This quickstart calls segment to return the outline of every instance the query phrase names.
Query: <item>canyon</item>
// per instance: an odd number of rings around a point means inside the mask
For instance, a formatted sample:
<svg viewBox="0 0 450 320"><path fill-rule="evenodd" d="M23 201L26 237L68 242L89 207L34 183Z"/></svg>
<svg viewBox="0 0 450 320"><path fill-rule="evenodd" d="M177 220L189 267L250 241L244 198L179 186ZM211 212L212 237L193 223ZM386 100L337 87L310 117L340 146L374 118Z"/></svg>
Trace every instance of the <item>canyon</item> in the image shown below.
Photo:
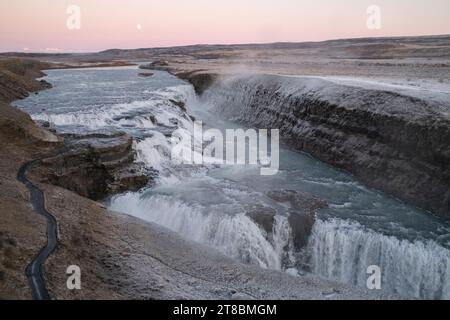
<svg viewBox="0 0 450 320"><path fill-rule="evenodd" d="M31 299L31 292L24 269L46 243L46 223L33 209L30 196L23 184L15 178L21 164L30 161L36 164L26 173L27 178L43 193L46 209L55 219L58 231L56 248L42 267L43 277L50 299L156 299L205 298L232 299L239 296L248 299L312 299L325 296L328 291L339 292L329 297L351 299L364 297L372 299L387 298L391 295L346 286L335 282L307 277L294 279L286 273L262 269L256 266L242 264L200 244L183 239L179 235L157 225L106 209L104 205L87 198L99 199L109 194L135 188L136 182L123 184L123 179L119 179L119 184L110 184L109 170L116 171L110 162L116 163L118 172L130 165L135 166L129 160L134 156L130 146L130 138L121 133L112 136L98 133L90 136L78 136L55 133L48 123L40 122L40 127L25 113L6 104L1 104L1 149L3 153L0 164L2 192L0 202L2 210L0 266L0 298L5 299ZM68 265L79 265L82 271L83 290L68 290L66 286L66 269ZM5 99L20 98L28 94L14 93ZM137 189L146 183L139 178Z"/></svg>
<svg viewBox="0 0 450 320"><path fill-rule="evenodd" d="M59 229L57 249L44 264L44 277L51 297L57 299L87 298L134 299L208 298L231 299L239 297L263 299L381 299L401 297L445 299L448 261L446 233L450 207L450 127L449 112L450 36L343 40L318 43L227 46L199 46L130 50L109 50L101 53L30 56L3 54L0 60L0 112L2 191L0 205L2 209L0 287L0 298L31 298L24 269L46 242L45 222L33 211L27 191L15 176L22 163L38 160L26 175L44 195L47 210L55 217ZM283 167L283 188L276 179L265 184L250 174L232 175L232 185L220 176L228 174L226 169L212 170L213 176L185 178L186 172L164 162L167 151L166 139L178 125L188 127L194 118L202 120L205 111L231 123L256 128L279 128L285 148L282 152L291 167ZM388 275L389 291L369 291L359 285L365 281L359 274L374 258L370 253L378 250L390 272L408 273L412 261L436 275L431 281L420 271L405 279ZM241 203L244 215L203 215L201 210L221 213L228 208L209 207L210 202L218 201L214 192L234 201L246 193L251 201ZM65 289L65 267L73 264L80 265L87 284L81 292ZM103 87L95 91L102 82L89 80L91 88L83 89L86 74L76 68L105 67L104 72L85 69L108 85L113 78L119 89ZM79 94L79 101L66 93L93 89L107 108L91 109L99 104L90 96ZM152 77L139 77L140 70L128 66L143 60L149 61L143 68L152 70ZM140 90L144 82L166 83L163 88ZM182 182L178 189L169 184L178 174ZM357 263L340 263L339 252ZM136 89L122 88L123 83L136 81ZM230 230L248 232L240 238L233 237ZM300 256L304 249L311 251L308 260ZM206 200L195 196L195 190L205 194ZM56 91L38 91L56 85ZM389 216L378 216L382 210L389 210ZM60 72L58 68L74 70L68 73ZM42 70L50 70L44 81ZM189 201L205 206L191 207ZM229 246L223 247L222 239L227 239ZM348 199L339 197L349 191ZM246 178L255 180L243 185ZM228 204L229 211L237 209Z"/></svg>

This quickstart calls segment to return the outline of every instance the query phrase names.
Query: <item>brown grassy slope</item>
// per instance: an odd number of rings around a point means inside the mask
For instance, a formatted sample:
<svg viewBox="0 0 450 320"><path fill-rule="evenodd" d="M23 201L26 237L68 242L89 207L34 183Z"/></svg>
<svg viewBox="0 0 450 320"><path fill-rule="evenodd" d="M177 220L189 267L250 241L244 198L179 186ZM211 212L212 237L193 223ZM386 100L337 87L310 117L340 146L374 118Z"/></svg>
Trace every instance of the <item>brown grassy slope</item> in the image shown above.
<svg viewBox="0 0 450 320"><path fill-rule="evenodd" d="M25 273L26 266L46 243L46 221L34 211L30 202L29 192L23 184L18 181L16 177L20 167L23 163L41 157L60 146L59 139L54 135L46 130L39 127L33 122L29 115L7 104L7 102L27 96L29 91L36 91L48 86L44 83L34 80L34 77L43 76L39 69L47 66L39 62L15 59L5 59L0 61L0 209L0 299L31 299L31 293ZM94 280L95 285L91 286L96 292L96 296L88 294L84 291L80 297L89 297L114 298L114 293L110 291L103 292L100 284ZM83 237L82 235L72 234L72 230L61 226L62 231L60 252L64 252L67 237ZM77 257L83 248L70 252L74 255L67 254L63 255L65 260L79 263ZM87 199L79 197L72 208L79 209L80 203L94 204ZM62 296L54 287L53 282L49 281L50 291L58 298ZM65 270L61 270L61 274L52 276L51 279L66 279ZM51 193L55 193L55 187L49 185L44 188ZM63 292L68 292L64 282L59 289ZM64 207L60 212L63 217L69 212ZM75 226L80 233L83 224ZM88 257L86 264L93 265ZM95 271L96 263L90 271ZM60 268L65 268L63 263Z"/></svg>
<svg viewBox="0 0 450 320"><path fill-rule="evenodd" d="M1 152L0 161L0 265L0 299L30 299L31 295L25 275L25 269L28 264L46 242L46 224L44 219L35 213L29 201L29 193L25 186L17 180L16 176L21 164L32 159L49 148L46 142L39 139L45 136L51 137L51 133L43 133L39 127L38 129L27 115L5 104L0 104L0 148Z"/></svg>
<svg viewBox="0 0 450 320"><path fill-rule="evenodd" d="M25 186L17 180L16 176L21 164L34 158L39 154L47 151L53 142L58 141L57 137L49 132L38 127L26 113L12 107L5 103L28 95L28 90L36 91L43 88L44 84L32 78L41 75L39 68L44 66L39 63L14 59L2 59L0 63L0 210L0 299L30 299L31 295L25 275L25 269L28 264L46 242L46 221L35 213L29 201L29 193Z"/></svg>

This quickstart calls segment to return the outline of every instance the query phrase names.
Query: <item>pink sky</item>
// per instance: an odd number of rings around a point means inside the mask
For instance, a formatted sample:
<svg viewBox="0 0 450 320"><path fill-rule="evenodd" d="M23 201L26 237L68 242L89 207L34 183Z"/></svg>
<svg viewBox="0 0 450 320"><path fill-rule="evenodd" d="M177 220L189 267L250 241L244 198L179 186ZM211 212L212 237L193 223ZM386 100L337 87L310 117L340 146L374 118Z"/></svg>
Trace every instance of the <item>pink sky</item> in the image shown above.
<svg viewBox="0 0 450 320"><path fill-rule="evenodd" d="M180 45L204 43L253 43L287 41L317 41L329 39L374 36L450 34L450 0L231 0L54 0L0 0L0 51L96 51L112 48L131 48ZM381 30L369 30L366 25L367 15L366 10L373 3L381 8ZM81 30L68 30L66 23L68 16L66 10L69 5L78 5L81 10Z"/></svg>

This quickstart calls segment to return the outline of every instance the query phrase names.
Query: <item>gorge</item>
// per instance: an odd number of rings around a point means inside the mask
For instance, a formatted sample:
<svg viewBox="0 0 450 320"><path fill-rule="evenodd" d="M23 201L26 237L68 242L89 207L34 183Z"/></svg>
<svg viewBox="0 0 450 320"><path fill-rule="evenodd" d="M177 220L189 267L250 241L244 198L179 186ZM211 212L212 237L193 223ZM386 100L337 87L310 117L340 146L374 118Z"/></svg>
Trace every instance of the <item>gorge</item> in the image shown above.
<svg viewBox="0 0 450 320"><path fill-rule="evenodd" d="M0 54L0 206L2 210L0 229L0 298L31 298L32 277L45 285L48 299L436 299L450 298L449 150L450 68L448 61L448 36L352 39L310 43L287 43L252 45L217 45L127 50L115 49L97 53L67 54ZM246 164L215 162L205 149L210 141L191 135L198 121L206 133L217 132L224 142L215 149L234 144L237 133L279 132L279 151ZM185 142L191 160L206 157L208 161L182 163L173 160L173 136ZM75 264L82 272L82 290L67 290L66 269ZM366 285L372 270L379 270L381 290L372 290ZM276 174L262 176L262 168L279 155ZM53 250L43 260L37 255L50 244ZM250 139L243 144L252 151L257 144ZM30 264L34 272L24 272Z"/></svg>
<svg viewBox="0 0 450 320"><path fill-rule="evenodd" d="M106 203L110 208L165 227L190 240L208 245L239 261L269 269L282 270L297 277L311 274L350 285L364 286L367 278L366 268L371 265L379 265L383 271L384 291L406 297L429 298L444 298L448 296L449 255L448 242L449 227L444 221L381 193L367 188L344 172L338 171L306 155L292 150L290 139L280 152L280 172L272 177L260 176L258 166L197 166L176 165L170 160L170 133L179 128L190 129L193 125L192 116L203 121L207 127L222 129L239 127L242 123L258 127L280 127L282 135L288 133L299 133L309 125L297 125L289 120L289 112L278 113L290 107L276 92L265 88L275 82L274 89L290 90L295 79L282 80L263 75L221 81L207 89L201 97L196 96L194 88L159 70L149 79L156 88L149 91L150 82L143 84L141 79L133 76L138 70L134 68L122 69L51 71L47 80L54 84L58 92L50 90L17 103L20 108L30 113L35 120L46 121L59 132L72 132L105 130L124 131L135 139L136 160L148 169L158 170L154 186L137 192L128 192L114 196ZM86 97L85 102L67 106L66 101L77 101L67 97L71 94ZM173 100L185 102L187 112L172 103ZM54 109L42 111L41 103L50 103ZM362 134L356 128L348 129L349 124L344 122L341 128ZM310 138L302 144L319 143L324 140ZM312 150L330 147L312 145ZM299 101L291 93L289 101ZM316 137L325 136L325 128ZM323 82L312 79L314 86ZM91 107L102 101L99 109ZM111 81L115 84L110 87L104 85ZM328 122L334 124L331 115ZM252 99L261 99L258 104ZM307 132L301 136L308 138Z"/></svg>

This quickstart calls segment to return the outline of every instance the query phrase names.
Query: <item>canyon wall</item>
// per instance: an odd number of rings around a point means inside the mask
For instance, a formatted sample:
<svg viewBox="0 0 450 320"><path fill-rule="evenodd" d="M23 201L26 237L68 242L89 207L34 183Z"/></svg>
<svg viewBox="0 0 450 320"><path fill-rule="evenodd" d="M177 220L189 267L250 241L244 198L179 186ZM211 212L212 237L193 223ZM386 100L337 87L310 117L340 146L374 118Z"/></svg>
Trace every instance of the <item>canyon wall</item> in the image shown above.
<svg viewBox="0 0 450 320"><path fill-rule="evenodd" d="M318 78L306 77L286 77L270 75L251 75L231 77L217 81L203 94L203 99L215 104L219 110L230 118L256 127L280 129L280 133L285 142L296 149L310 154L322 161L349 172L365 184L393 195L407 202L431 211L450 219L450 127L449 106L389 91L375 90L342 85Z"/></svg>

